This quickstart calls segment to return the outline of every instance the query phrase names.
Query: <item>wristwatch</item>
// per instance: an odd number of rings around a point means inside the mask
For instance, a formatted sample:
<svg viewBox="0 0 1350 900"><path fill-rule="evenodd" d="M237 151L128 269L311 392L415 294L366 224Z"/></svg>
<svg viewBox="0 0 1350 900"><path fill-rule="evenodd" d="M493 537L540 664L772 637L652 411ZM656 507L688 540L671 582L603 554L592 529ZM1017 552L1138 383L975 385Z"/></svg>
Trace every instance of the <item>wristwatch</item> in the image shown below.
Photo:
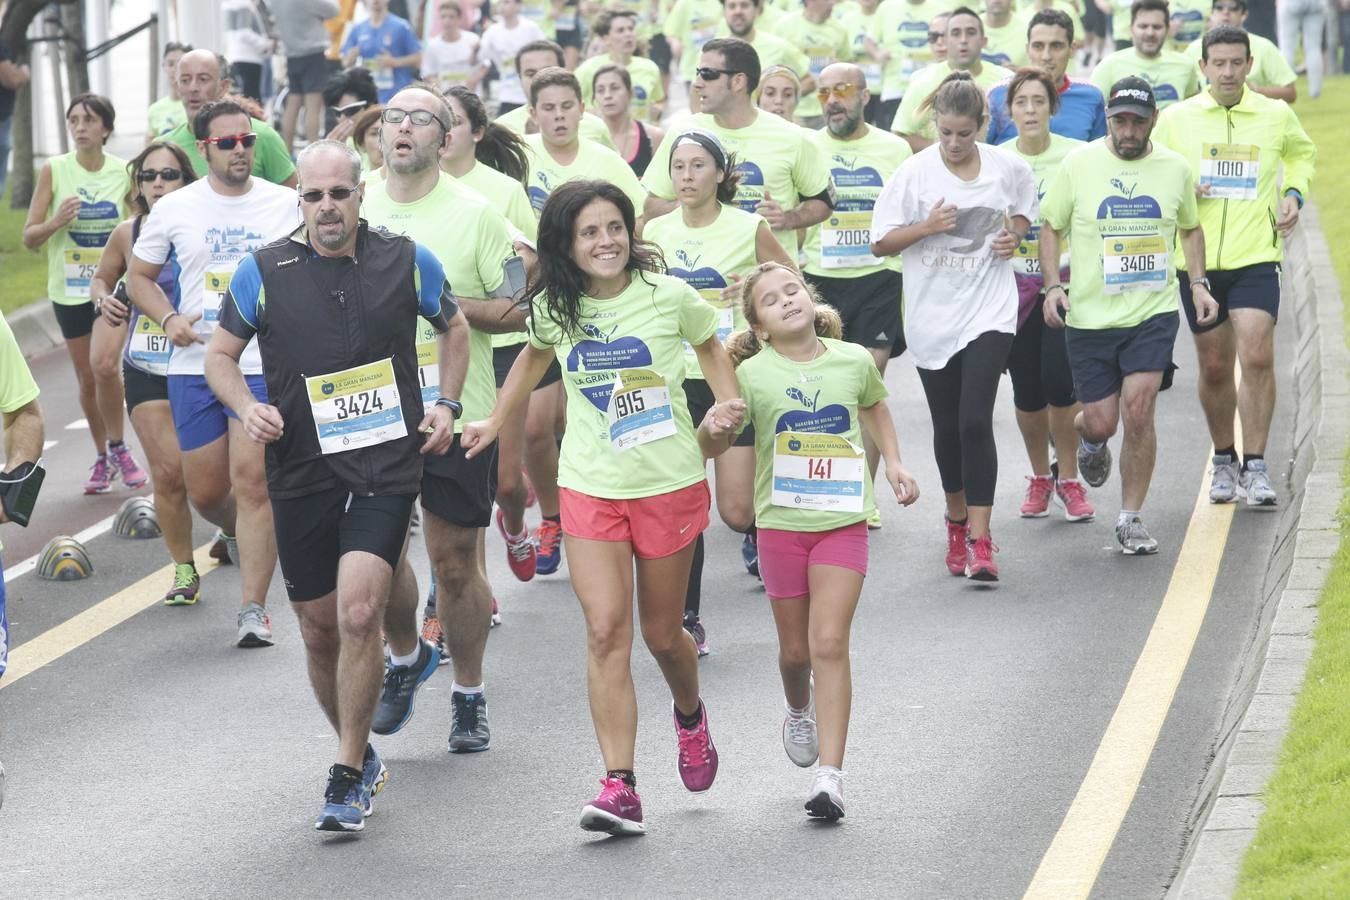
<svg viewBox="0 0 1350 900"><path fill-rule="evenodd" d="M435 401L435 405L443 406L451 410L456 419L461 418L463 413L463 404L457 400L445 397L440 397Z"/></svg>
<svg viewBox="0 0 1350 900"><path fill-rule="evenodd" d="M1210 281L1207 276L1191 280L1190 285L1191 289L1193 290L1195 286L1200 285L1204 286L1208 292L1212 293L1212 287Z"/></svg>

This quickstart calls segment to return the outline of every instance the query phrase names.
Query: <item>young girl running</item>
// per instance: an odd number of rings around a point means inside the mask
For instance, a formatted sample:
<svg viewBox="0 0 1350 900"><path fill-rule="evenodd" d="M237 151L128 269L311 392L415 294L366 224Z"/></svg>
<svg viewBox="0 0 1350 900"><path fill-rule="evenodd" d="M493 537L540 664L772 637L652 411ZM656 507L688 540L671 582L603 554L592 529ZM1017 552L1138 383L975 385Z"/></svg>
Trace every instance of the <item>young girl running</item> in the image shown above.
<svg viewBox="0 0 1350 900"><path fill-rule="evenodd" d="M588 697L606 771L599 796L582 809L581 827L617 835L641 833L645 828L634 776L637 706L631 670L634 586L643 636L672 693L678 770L686 788L697 793L711 788L719 764L700 694L696 648L682 626L683 600L696 538L707 525L710 500L703 459L680 385L685 377L684 342L694 345L705 376L719 401L710 413L721 428L738 427L742 408L730 359L716 336L718 313L681 280L664 274L658 251L635 238L636 213L625 192L608 181L569 181L552 191L542 210L539 226L539 273L525 297L533 304L529 340L514 363L488 420L466 424L461 441L470 457L487 447L555 358L562 365L568 400L568 424L560 454L561 511L571 580L587 624Z"/></svg>
<svg viewBox="0 0 1350 900"><path fill-rule="evenodd" d="M761 570L779 636L779 664L787 709L783 725L783 744L792 763L805 768L820 760L805 806L810 817L835 820L844 816L842 768L852 696L848 636L868 565L868 519L875 507L862 444L863 428L880 448L887 481L901 505L910 506L919 496L918 484L902 464L894 425L885 401L888 392L867 349L840 340L842 328L838 313L820 302L795 269L775 263L758 265L745 284L743 309L750 328L733 336L729 346L747 411L746 422L754 427L756 456L755 503ZM698 435L705 454L713 456L729 447L739 429L727 428L715 413L704 419Z"/></svg>

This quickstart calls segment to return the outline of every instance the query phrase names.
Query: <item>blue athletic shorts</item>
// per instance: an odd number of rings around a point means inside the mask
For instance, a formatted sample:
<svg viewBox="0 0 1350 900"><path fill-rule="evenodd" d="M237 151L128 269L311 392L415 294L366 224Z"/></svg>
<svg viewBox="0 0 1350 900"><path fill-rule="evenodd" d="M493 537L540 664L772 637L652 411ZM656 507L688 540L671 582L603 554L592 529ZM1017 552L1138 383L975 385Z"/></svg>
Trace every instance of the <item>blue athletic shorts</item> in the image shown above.
<svg viewBox="0 0 1350 900"><path fill-rule="evenodd" d="M1180 320L1178 312L1167 312L1150 317L1136 326L1124 328L1092 329L1066 328L1065 340L1077 399L1083 403L1097 402L1119 392L1125 376L1138 372L1167 372Z"/></svg>
<svg viewBox="0 0 1350 900"><path fill-rule="evenodd" d="M1236 308L1252 308L1262 310L1277 320L1281 293L1281 271L1279 263L1267 262L1229 270L1213 270L1208 273L1212 288L1211 293L1220 306L1215 322L1202 326L1197 323L1188 274L1183 271L1178 273L1182 309L1186 315L1191 332L1198 334L1214 329L1229 319L1229 310Z"/></svg>
<svg viewBox="0 0 1350 900"><path fill-rule="evenodd" d="M228 432L227 418L238 418L219 401L207 383L205 377L200 375L170 375L168 377L168 390L170 406L181 451L186 452L206 446ZM264 375L246 375L245 379L254 397L260 402L268 403L268 395Z"/></svg>

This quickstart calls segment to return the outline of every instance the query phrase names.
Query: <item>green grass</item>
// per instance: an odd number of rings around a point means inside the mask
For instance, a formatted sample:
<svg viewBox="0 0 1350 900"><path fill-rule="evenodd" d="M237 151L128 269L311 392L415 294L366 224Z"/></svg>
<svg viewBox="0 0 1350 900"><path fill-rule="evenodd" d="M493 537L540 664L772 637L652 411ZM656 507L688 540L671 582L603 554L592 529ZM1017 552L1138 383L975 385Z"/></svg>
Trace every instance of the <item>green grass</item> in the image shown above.
<svg viewBox="0 0 1350 900"><path fill-rule="evenodd" d="M1265 792L1267 808L1242 868L1237 896L1243 898L1330 898L1350 895L1350 539L1350 500L1343 500L1340 510L1341 543L1320 599L1314 651L1276 772ZM1350 301L1350 255L1338 251L1338 243L1350 228L1350 156L1345 147L1345 112L1350 109L1350 79L1335 76L1324 81L1324 94L1317 102L1302 100L1294 107L1319 150L1313 193L1345 300ZM1350 344L1350 302L1346 302L1345 331ZM1342 486L1350 485L1349 464L1342 471Z"/></svg>
<svg viewBox="0 0 1350 900"><path fill-rule="evenodd" d="M22 232L27 209L10 209L8 190L0 202L0 286L0 310L7 315L24 306L46 298L47 260L45 251L29 251L22 245Z"/></svg>

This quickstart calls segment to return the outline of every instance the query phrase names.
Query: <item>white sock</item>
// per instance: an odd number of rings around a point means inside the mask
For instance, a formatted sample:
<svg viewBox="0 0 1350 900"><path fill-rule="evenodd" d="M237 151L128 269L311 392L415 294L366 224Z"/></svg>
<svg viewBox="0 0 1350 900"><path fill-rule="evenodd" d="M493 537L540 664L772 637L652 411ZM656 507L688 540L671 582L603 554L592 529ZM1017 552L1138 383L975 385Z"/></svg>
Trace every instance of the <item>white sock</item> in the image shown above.
<svg viewBox="0 0 1350 900"><path fill-rule="evenodd" d="M390 661L395 666L399 666L406 667L414 665L420 656L421 648L420 642L411 653L405 656L400 656L393 653L391 648Z"/></svg>
<svg viewBox="0 0 1350 900"><path fill-rule="evenodd" d="M1121 509L1118 515L1117 526L1127 524L1135 517L1139 515L1139 511Z"/></svg>
<svg viewBox="0 0 1350 900"><path fill-rule="evenodd" d="M842 778L844 774L842 770L836 767L824 765L818 765L816 770L817 774L833 773Z"/></svg>
<svg viewBox="0 0 1350 900"><path fill-rule="evenodd" d="M483 693L484 686L481 682L478 686L467 687L462 685L457 682L452 682L452 692L458 692L465 695L479 694Z"/></svg>

